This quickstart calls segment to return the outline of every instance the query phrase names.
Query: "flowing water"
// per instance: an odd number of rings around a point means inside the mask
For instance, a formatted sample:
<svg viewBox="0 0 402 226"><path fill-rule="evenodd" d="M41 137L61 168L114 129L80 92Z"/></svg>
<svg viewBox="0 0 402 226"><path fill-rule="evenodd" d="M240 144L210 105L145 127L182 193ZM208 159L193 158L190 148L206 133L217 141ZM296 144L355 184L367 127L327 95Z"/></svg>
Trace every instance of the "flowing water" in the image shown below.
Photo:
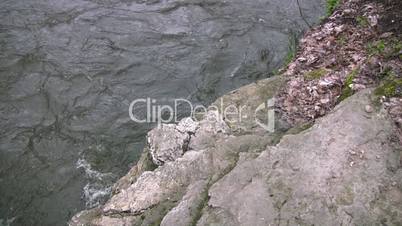
<svg viewBox="0 0 402 226"><path fill-rule="evenodd" d="M267 77L284 62L294 39L311 24L317 23L324 10L324 0L57 0L1 0L0 5L0 225L64 225L72 215L80 210L95 206L108 197L112 183L125 173L138 157L142 149L145 134L153 125L136 123L130 120L128 110L129 103L137 98L151 97L165 102L174 98L186 98L194 102L208 104L221 94L253 81ZM139 114L145 115L145 108L141 108Z"/></svg>

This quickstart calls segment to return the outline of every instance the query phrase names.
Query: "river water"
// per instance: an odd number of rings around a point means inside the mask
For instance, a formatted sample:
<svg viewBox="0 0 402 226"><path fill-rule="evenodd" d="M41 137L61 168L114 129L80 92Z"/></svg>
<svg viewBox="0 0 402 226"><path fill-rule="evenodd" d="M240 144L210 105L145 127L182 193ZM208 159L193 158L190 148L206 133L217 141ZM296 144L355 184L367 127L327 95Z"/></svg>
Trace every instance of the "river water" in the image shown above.
<svg viewBox="0 0 402 226"><path fill-rule="evenodd" d="M221 94L268 76L283 63L293 40L309 27L306 23L315 24L324 13L324 0L287 0L1 0L0 5L0 225L64 225L73 214L85 208L94 207L108 197L112 183L125 173L138 157L143 147L145 134L154 125L136 123L130 120L128 110L129 103L135 99L149 97L168 102L174 98L185 98L197 103L208 104ZM136 113L144 115L145 107Z"/></svg>

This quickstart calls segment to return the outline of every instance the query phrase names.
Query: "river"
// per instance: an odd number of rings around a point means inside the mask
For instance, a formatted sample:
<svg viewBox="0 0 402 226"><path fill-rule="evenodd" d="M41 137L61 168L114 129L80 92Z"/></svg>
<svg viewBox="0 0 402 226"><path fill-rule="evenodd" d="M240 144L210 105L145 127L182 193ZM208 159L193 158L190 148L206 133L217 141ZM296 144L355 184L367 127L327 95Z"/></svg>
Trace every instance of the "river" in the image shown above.
<svg viewBox="0 0 402 226"><path fill-rule="evenodd" d="M128 109L131 102L138 98L154 98L166 103L176 98L185 98L195 103L209 104L220 95L254 81L268 77L283 64L297 37L324 14L325 0L56 0L1 0L0 8L0 225L47 225L51 226L64 225L72 215L80 210L93 207L105 201L109 194L111 185L133 165L141 152L146 132L155 125L135 123L129 118ZM137 110L139 115L145 115L145 107Z"/></svg>

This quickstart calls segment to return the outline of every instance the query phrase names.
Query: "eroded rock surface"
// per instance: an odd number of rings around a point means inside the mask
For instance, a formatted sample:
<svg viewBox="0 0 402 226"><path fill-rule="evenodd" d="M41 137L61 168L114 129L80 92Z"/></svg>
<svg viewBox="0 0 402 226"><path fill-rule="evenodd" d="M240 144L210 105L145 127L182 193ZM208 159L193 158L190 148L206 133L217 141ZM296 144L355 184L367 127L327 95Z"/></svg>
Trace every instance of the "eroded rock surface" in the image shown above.
<svg viewBox="0 0 402 226"><path fill-rule="evenodd" d="M279 144L274 146L276 138L271 135L244 135L234 136L215 129L224 122L222 120L201 121L189 145L190 149L177 159L166 163L155 170L143 172L135 181L120 190L103 206L97 209L82 212L74 217L69 225L147 225L154 224L167 226L172 225L321 225L366 225L375 224L400 225L402 217L402 191L401 148L394 134L395 126L385 110L374 106L372 112L366 112L366 106L372 104L370 89L353 96L336 107L332 113L317 121L313 127L298 134L284 136ZM202 131L210 131L208 140L206 134L197 134Z"/></svg>
<svg viewBox="0 0 402 226"><path fill-rule="evenodd" d="M206 202L208 187L218 180L235 166L241 152L253 154L258 153L265 149L268 144L272 144L276 139L272 136L246 135L239 137L228 134L229 128L218 112L210 111L196 126L186 118L177 125L170 125L177 132L184 132L192 135L188 145L189 149L176 159L166 162L153 171L146 171L152 163L152 152L145 152L138 165L131 170L125 177L120 180L114 190L115 194L104 206L91 210L81 212L72 219L69 225L148 225L157 222L161 222L165 225L186 225L190 222L196 222ZM172 133L168 130L159 130L159 136L155 136L154 143L164 142L166 133Z"/></svg>
<svg viewBox="0 0 402 226"><path fill-rule="evenodd" d="M172 124L162 124L161 126L150 131L147 136L147 141L151 156L152 160L155 164L160 166L167 162L176 160L183 155L183 153L187 151L189 142L190 142L191 135L195 133L198 128L198 122L193 121L191 118L184 118L178 125Z"/></svg>
<svg viewBox="0 0 402 226"><path fill-rule="evenodd" d="M365 106L370 103L368 91L355 96L336 108L333 113L322 119L312 128L298 135L285 136L277 146L268 147L258 158L246 161L238 165L227 175L212 186L209 190L210 199L203 215L197 225L344 225L401 225L402 213L402 172L400 160L400 146L393 139L394 126L384 110L371 113L365 112Z"/></svg>

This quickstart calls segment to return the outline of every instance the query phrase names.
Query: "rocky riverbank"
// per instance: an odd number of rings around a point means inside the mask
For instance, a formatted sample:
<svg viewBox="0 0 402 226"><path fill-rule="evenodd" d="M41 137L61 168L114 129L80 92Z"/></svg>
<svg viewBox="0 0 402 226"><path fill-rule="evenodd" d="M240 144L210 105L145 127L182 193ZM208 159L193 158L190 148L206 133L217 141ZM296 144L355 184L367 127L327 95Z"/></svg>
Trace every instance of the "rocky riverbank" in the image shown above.
<svg viewBox="0 0 402 226"><path fill-rule="evenodd" d="M332 15L303 37L294 60L276 76L238 89L218 99L215 104L248 106L243 113L248 113L269 99L277 98L275 132L268 132L255 124L255 119L250 117L234 122L225 117L218 111L210 111L199 122L189 118L184 119L177 125L164 125L149 132L147 138L147 147L137 165L115 184L112 197L105 205L79 213L70 221L70 225L244 225L402 225L402 176L401 139L402 111L401 62L402 58L400 1L375 1L354 0L342 2Z"/></svg>

